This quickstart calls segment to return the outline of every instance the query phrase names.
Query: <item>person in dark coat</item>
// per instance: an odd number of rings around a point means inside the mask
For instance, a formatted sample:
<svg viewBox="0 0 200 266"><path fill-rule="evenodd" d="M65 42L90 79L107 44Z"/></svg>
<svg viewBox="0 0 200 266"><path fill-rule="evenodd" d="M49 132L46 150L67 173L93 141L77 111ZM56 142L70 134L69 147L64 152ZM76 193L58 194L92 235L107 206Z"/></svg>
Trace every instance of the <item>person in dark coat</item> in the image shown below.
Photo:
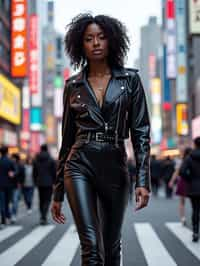
<svg viewBox="0 0 200 266"><path fill-rule="evenodd" d="M13 186L12 179L14 178L15 172L16 171L15 166L13 162L8 156L8 147L4 146L0 149L1 156L0 161L0 208L1 220L1 224L4 225L9 221L11 217L11 213L9 208L9 204L12 198L12 192Z"/></svg>
<svg viewBox="0 0 200 266"><path fill-rule="evenodd" d="M46 144L41 145L41 150L40 152L36 157L33 163L33 175L35 183L38 188L39 193L39 197L40 219L40 224L45 225L47 222L47 216L52 195L53 190L53 186L55 182L56 174L56 164L54 160L50 155L48 151L48 148Z"/></svg>
<svg viewBox="0 0 200 266"><path fill-rule="evenodd" d="M175 170L175 164L173 160L168 156L163 160L162 164L161 168L162 167L161 173L162 179L164 183L165 187L165 192L166 198L171 198L172 196L173 189L172 188L168 186L168 184Z"/></svg>
<svg viewBox="0 0 200 266"><path fill-rule="evenodd" d="M192 209L192 216L193 236L193 241L196 242L199 240L199 232L200 212L200 137L198 137L194 139L194 144L195 148L194 149L191 153L183 162L180 169L180 174L188 183L188 195L191 201Z"/></svg>
<svg viewBox="0 0 200 266"><path fill-rule="evenodd" d="M161 164L159 160L157 160L155 155L153 155L151 156L150 165L151 178L152 186L152 191L155 197L156 195L157 197L158 192L159 184L160 186L161 170Z"/></svg>
<svg viewBox="0 0 200 266"><path fill-rule="evenodd" d="M17 219L18 207L21 194L21 186L22 182L24 179L25 171L24 166L18 153L14 153L16 154L12 154L12 158L14 161L16 170L13 180L12 178L13 185L12 198L11 203L12 201L11 216L11 222L14 223L18 220Z"/></svg>

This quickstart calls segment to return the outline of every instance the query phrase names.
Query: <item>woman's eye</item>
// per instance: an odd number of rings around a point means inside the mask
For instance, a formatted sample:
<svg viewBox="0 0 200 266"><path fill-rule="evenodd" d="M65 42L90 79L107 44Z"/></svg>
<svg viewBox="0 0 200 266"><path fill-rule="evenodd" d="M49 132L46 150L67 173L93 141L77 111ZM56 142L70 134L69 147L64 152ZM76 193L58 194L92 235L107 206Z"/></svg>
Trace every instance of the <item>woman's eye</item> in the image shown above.
<svg viewBox="0 0 200 266"><path fill-rule="evenodd" d="M100 39L102 39L102 40L107 38L104 36L106 35L100 35Z"/></svg>
<svg viewBox="0 0 200 266"><path fill-rule="evenodd" d="M92 38L88 38L90 37L84 39L86 40L84 41L88 42L92 40Z"/></svg>

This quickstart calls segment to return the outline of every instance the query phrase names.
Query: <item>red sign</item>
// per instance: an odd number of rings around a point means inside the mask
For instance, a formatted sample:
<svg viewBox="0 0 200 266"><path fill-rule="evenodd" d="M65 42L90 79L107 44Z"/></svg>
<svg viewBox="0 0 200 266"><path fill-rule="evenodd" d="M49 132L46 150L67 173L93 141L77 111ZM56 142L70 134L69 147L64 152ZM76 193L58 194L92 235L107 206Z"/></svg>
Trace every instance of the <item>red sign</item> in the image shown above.
<svg viewBox="0 0 200 266"><path fill-rule="evenodd" d="M175 17L175 7L174 0L167 0L167 2L166 15L168 19L174 19Z"/></svg>
<svg viewBox="0 0 200 266"><path fill-rule="evenodd" d="M38 51L38 27L38 18L36 14L30 16L29 31L30 36L29 39L29 83L30 91L33 95L33 93L38 93L38 82L39 84L38 77L39 60Z"/></svg>
<svg viewBox="0 0 200 266"><path fill-rule="evenodd" d="M27 1L25 0L12 0L11 11L11 73L13 77L25 77L27 74Z"/></svg>

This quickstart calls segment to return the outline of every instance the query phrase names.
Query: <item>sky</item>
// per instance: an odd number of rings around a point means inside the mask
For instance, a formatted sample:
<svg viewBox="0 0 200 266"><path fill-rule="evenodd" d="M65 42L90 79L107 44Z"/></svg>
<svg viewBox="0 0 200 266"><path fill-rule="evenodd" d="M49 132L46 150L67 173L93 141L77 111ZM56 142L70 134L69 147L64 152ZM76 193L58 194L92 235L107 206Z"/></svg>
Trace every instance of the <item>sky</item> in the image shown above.
<svg viewBox="0 0 200 266"><path fill-rule="evenodd" d="M109 15L117 18L125 24L127 28L131 43L127 61L126 66L130 67L134 67L134 62L139 55L140 39L140 28L148 23L149 16L158 16L158 23L161 23L161 4L162 0L121 0L123 1L115 0L74 0L70 1L62 0L55 0L55 27L60 33L65 33L65 27L71 20L75 16L80 13L87 12L92 12L93 15L102 14Z"/></svg>

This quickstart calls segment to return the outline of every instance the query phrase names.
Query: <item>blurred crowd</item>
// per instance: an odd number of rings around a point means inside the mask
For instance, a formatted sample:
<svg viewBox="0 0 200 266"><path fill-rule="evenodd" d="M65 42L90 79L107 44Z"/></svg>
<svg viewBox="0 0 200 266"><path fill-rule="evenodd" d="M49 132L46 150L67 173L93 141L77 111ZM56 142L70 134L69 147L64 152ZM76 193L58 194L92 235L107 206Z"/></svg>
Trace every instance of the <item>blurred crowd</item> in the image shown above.
<svg viewBox="0 0 200 266"><path fill-rule="evenodd" d="M164 194L167 199L172 199L175 193L179 198L179 206L178 210L179 212L180 220L183 226L187 225L185 214L185 203L186 199L189 199L191 203L192 217L192 225L193 233L192 238L193 242L197 242L199 239L200 208L200 137L194 138L194 143L193 148L189 147L185 148L180 157L176 157L172 158L169 155L162 159L158 158L154 155L151 156L150 164L151 172L151 182L152 194L156 197L158 197L160 192L164 190ZM128 164L130 174L134 180L136 174L136 170L134 162L132 159L129 159Z"/></svg>
<svg viewBox="0 0 200 266"><path fill-rule="evenodd" d="M33 199L35 187L37 187L39 198L40 224L44 225L47 224L47 216L52 194L56 176L56 163L49 153L47 145L43 144L41 147L41 151L32 159L29 155L25 161L21 160L19 154L13 154L10 156L8 156L8 147L5 146L1 147L0 151L1 155L0 160L0 214L1 220L0 227L2 228L7 225L12 224L17 222L18 214L18 209L20 201L23 199L29 215L32 211L33 205Z"/></svg>

